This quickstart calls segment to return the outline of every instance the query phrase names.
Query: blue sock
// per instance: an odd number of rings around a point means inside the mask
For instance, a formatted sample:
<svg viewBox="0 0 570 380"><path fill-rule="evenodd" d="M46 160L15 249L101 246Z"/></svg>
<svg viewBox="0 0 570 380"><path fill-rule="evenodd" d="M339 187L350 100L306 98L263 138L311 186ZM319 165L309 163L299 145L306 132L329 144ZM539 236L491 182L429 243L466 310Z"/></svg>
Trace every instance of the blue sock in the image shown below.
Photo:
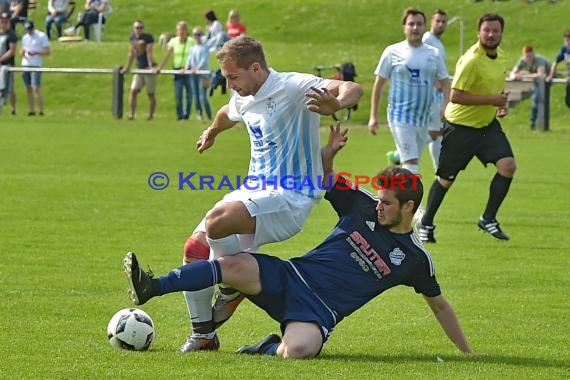
<svg viewBox="0 0 570 380"><path fill-rule="evenodd" d="M199 260L173 270L166 275L159 278L158 280L160 284L161 295L174 292L183 291L195 291L204 289L219 283L222 281L221 276L221 269L219 263L215 260Z"/></svg>

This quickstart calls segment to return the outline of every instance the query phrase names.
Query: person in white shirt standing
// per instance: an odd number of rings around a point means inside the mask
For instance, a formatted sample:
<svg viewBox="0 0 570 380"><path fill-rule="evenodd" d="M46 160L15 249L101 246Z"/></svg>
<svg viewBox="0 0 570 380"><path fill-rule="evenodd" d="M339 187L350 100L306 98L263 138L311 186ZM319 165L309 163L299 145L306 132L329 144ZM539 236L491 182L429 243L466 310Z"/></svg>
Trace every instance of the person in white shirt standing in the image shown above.
<svg viewBox="0 0 570 380"><path fill-rule="evenodd" d="M441 59L437 49L422 42L426 21L425 14L416 8L407 8L404 12L403 20L405 40L387 47L383 52L375 72L376 78L372 92L370 117L368 125L370 133L375 134L378 128L378 109L384 87L387 81L391 81L388 103L388 123L400 155L402 166L415 174L419 174L419 162L423 148L429 141L427 129L431 119L431 110L436 82L443 90L444 102L441 113L449 100L449 75L444 63Z"/></svg>
<svg viewBox="0 0 570 380"><path fill-rule="evenodd" d="M26 21L24 25L26 32L22 38L22 48L21 52L22 58L22 67L34 67L38 68L42 66L44 56L50 55L50 48L49 41L46 34L34 28L34 23L31 21ZM37 71L23 73L23 78L27 91L29 110L28 116L35 116L35 100L36 98L40 117L44 115L44 110L43 97L41 91L41 72Z"/></svg>

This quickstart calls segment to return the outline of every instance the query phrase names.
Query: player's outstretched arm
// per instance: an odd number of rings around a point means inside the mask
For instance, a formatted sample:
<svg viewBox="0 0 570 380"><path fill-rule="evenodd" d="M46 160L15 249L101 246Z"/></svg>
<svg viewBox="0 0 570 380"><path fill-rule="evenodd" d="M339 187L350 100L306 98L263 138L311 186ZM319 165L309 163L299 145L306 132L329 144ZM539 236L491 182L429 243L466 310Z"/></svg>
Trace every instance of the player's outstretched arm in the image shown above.
<svg viewBox="0 0 570 380"><path fill-rule="evenodd" d="M329 137L327 145L323 146L321 149L321 155L323 163L323 178L322 189L328 189L332 187L336 181L336 173L334 172L333 163L335 155L345 146L348 139L347 135L348 129L346 128L341 128L341 124L337 122L336 126L329 125Z"/></svg>
<svg viewBox="0 0 570 380"><path fill-rule="evenodd" d="M474 354L468 343L464 335L454 311L452 307L442 295L434 297L424 297L424 298L448 337L457 347L458 349L467 354Z"/></svg>
<svg viewBox="0 0 570 380"><path fill-rule="evenodd" d="M321 88L311 87L309 92L304 93L307 99L305 103L308 110L326 116L332 115L337 111L341 109L351 107L357 104L363 93L362 87L355 82L332 80L327 88Z"/></svg>
<svg viewBox="0 0 570 380"><path fill-rule="evenodd" d="M220 133L224 131L233 127L237 122L230 119L228 115L229 106L225 105L219 110L215 116L211 126L204 130L198 139L196 143L196 148L200 154L201 153L211 147L214 143L216 136Z"/></svg>

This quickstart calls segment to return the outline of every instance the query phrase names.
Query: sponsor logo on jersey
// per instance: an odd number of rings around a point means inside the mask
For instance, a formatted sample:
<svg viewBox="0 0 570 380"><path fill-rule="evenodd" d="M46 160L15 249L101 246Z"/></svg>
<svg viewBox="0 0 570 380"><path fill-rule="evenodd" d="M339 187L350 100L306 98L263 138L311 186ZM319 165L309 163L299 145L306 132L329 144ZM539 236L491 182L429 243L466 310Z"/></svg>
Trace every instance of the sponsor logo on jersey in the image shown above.
<svg viewBox="0 0 570 380"><path fill-rule="evenodd" d="M380 256L371 246L368 242L358 231L353 231L346 239L349 244L353 247L358 258L362 260L366 263L366 267L371 269L378 278L382 278L391 273L391 270ZM367 272L359 260L358 261L354 255L351 255L359 264L365 272Z"/></svg>
<svg viewBox="0 0 570 380"><path fill-rule="evenodd" d="M366 224L371 231L374 231L375 227L375 222L371 221L366 221Z"/></svg>

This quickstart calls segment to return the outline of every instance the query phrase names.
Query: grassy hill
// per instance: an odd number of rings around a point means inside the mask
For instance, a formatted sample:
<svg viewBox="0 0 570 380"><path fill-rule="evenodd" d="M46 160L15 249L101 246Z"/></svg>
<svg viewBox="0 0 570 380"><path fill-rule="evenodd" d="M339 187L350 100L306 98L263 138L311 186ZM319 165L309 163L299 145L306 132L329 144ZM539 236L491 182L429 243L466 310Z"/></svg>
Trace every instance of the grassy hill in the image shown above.
<svg viewBox="0 0 570 380"><path fill-rule="evenodd" d="M403 39L401 16L404 5L397 1L382 1L362 0L336 1L297 0L293 1L216 1L214 8L219 18L224 24L230 8L238 8L248 28L248 33L263 42L270 65L280 71L296 71L313 72L314 64L332 64L352 60L357 68L358 80L366 90L360 109L354 116L354 123L367 124L370 90L374 79L373 72L381 52L386 45ZM177 20L186 20L192 25L204 25L203 13L214 5L208 1L169 1L167 7L148 0L112 2L114 10L105 29L103 43L52 44L52 56L46 59L45 66L58 67L85 67L112 68L125 64L128 38L134 19L142 19L146 24L146 29L157 38L162 32L173 31ZM522 44L533 43L537 52L552 59L560 47L570 5L566 0L554 4L544 1L528 4L523 1L482 2L460 1L415 1L414 3L429 15L438 7L445 9L450 17L459 16L465 18L464 48L476 42L476 23L479 16L486 11L497 11L506 18L506 26L502 46L510 56L510 62L514 65L519 57ZM66 120L78 120L98 112L104 119L110 119L110 92L111 80L109 76L52 74L45 76L44 84L47 114L65 116ZM159 80L158 95L158 117L173 120L173 93L170 76L162 75ZM570 114L563 102L563 86L557 84L552 91L552 128L570 125ZM449 27L444 37L448 55L448 67L452 73L459 54L459 22ZM504 123L511 128L528 127L528 101L517 108ZM46 5L42 2L32 16L38 27L42 29ZM25 105L21 80L17 80L21 109ZM226 97L216 96L212 100L215 107L226 102ZM161 59L164 51L157 45L154 52L157 60ZM146 108L146 101L143 96L141 105ZM217 63L212 57L212 68Z"/></svg>

